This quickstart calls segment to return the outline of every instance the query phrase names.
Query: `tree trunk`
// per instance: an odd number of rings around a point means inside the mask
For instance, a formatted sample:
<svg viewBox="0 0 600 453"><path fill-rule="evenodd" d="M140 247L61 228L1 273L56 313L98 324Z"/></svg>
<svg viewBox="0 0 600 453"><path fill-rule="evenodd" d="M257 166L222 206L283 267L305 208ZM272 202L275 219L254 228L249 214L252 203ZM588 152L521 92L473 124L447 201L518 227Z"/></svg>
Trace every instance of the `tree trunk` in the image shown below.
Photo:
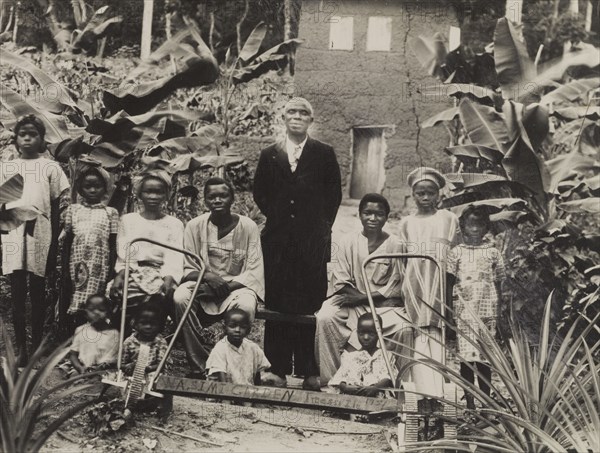
<svg viewBox="0 0 600 453"><path fill-rule="evenodd" d="M246 18L249 11L249 0L245 0L244 10L243 14L240 19L237 23L236 25L237 45L237 50L238 56L240 53L242 48L241 35L241 27Z"/></svg>
<svg viewBox="0 0 600 453"><path fill-rule="evenodd" d="M292 39L291 38L291 18L292 6L291 4L292 0L284 0L284 40Z"/></svg>
<svg viewBox="0 0 600 453"><path fill-rule="evenodd" d="M593 8L593 4L591 0L588 0L586 6L585 28L586 32L590 32L591 30L592 22Z"/></svg>
<svg viewBox="0 0 600 453"><path fill-rule="evenodd" d="M17 1L16 6L15 4L14 22L12 40L16 45L17 39L18 25L19 17L19 13L20 1Z"/></svg>
<svg viewBox="0 0 600 453"><path fill-rule="evenodd" d="M81 28L82 20L82 13L81 15L80 5L78 0L71 0L71 3L74 17L76 26L77 28Z"/></svg>
<svg viewBox="0 0 600 453"><path fill-rule="evenodd" d="M524 0L506 0L505 16L515 24L522 24L522 18L523 4Z"/></svg>
<svg viewBox="0 0 600 453"><path fill-rule="evenodd" d="M579 0L570 0L569 5L569 13L575 16L578 16L579 14Z"/></svg>
<svg viewBox="0 0 600 453"><path fill-rule="evenodd" d="M152 31L152 23L154 0L144 0L143 19L142 29L141 46L141 58L146 58L150 55L151 51Z"/></svg>

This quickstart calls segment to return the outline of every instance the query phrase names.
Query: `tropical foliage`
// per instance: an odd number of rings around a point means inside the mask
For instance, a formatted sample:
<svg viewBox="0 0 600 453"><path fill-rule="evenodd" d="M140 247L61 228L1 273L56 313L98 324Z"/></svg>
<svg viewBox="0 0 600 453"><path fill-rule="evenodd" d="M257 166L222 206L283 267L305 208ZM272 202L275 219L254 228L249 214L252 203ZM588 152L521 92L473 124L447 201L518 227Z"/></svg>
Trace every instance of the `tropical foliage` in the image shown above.
<svg viewBox="0 0 600 453"><path fill-rule="evenodd" d="M449 53L442 37L420 37L412 42L415 51L421 54L421 61L431 74L441 79L444 92L455 100L455 106L427 120L423 127L443 125L449 130L450 144L446 149L454 163L455 173L448 175L451 189L442 204L459 214L468 206L474 204L487 206L491 213L501 247L511 265L511 278L505 296L512 304L503 306L505 316L513 308L518 318L526 322L539 318L540 308L549 291L554 288L566 303L562 327L568 328L574 308L590 310L591 317L598 309L598 285L590 280L591 271L600 260L596 253L598 241L594 217L600 210L598 150L600 146L600 128L597 92L600 87L600 80L593 71L600 64L598 49L581 42L580 49L566 54L559 60L537 69L529 57L518 28L505 18L498 20L493 42L485 53L469 60L462 57L461 47ZM568 70L574 66L588 68L591 77L569 81ZM440 93L440 86L424 92Z"/></svg>
<svg viewBox="0 0 600 453"><path fill-rule="evenodd" d="M590 332L599 333L600 314L591 320L580 315L562 338L551 333L552 294L546 302L538 331L540 336L532 344L527 333L516 323L511 323L511 338L503 348L489 333L481 320L467 332L456 331L477 348L498 377L489 382L473 367L473 373L492 387L492 397L486 395L475 385L464 379L451 364L446 365L426 357L414 359L443 375L445 379L474 396L481 406L475 410L466 410L466 417L446 421L458 424L458 442L439 440L406 445L407 450L414 451L442 448L471 452L554 452L558 453L596 451L600 448L598 429L600 418L600 362L598 358L599 341L592 343L586 342ZM443 403L456 406L460 413L465 408L455 401L444 400ZM582 323L583 327L582 335L578 334Z"/></svg>
<svg viewBox="0 0 600 453"><path fill-rule="evenodd" d="M51 373L55 372L56 366L66 355L70 348L65 344L48 354L45 342L40 346L23 369L18 368L10 337L3 324L1 328L5 353L0 359L0 452L36 452L40 450L48 438L59 429L62 424L94 402L93 398L80 400L70 406L65 406L65 401L70 395L79 394L98 385L91 383L82 383L82 381L98 373L82 374L47 389L46 384ZM58 414L49 423L41 424L43 419L56 412L58 407ZM33 368L38 363L38 369Z"/></svg>

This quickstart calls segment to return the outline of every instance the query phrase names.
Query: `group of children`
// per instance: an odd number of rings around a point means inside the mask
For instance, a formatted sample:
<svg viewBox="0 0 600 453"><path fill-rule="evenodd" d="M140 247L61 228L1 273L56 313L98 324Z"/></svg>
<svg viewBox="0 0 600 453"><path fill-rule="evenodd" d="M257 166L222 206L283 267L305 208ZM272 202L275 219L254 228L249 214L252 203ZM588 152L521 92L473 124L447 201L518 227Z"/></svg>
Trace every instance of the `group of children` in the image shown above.
<svg viewBox="0 0 600 453"><path fill-rule="evenodd" d="M183 223L162 211L170 189L170 178L161 170L145 173L136 181L135 190L142 207L141 212L128 214L119 219L118 212L105 204L110 188L110 177L100 166L89 163L81 166L73 181L81 202L66 206L69 184L65 174L56 162L43 157L45 127L39 119L31 115L18 120L15 130L19 158L1 163L3 180L20 173L25 180L21 205L35 205L42 215L2 236L2 271L10 277L16 340L22 365L27 358L24 311L28 280L32 311L33 347L40 344L43 324L44 278L51 243L57 239L51 220L64 205L65 248L73 294L69 309L75 330L70 358L73 373L115 367L119 336L115 324L111 299L118 301L126 284L139 303L133 305L133 332L123 344L123 370L130 374L134 369L140 344L148 344L152 352L146 372L153 372L165 353L166 343L160 333L169 314L168 302L181 275L174 275L173 254L138 242L136 264L132 266L129 283L124 281L125 252L130 230L144 230L144 236L182 247ZM490 227L489 215L483 208L469 207L459 219L449 211L437 209L440 190L446 181L436 170L421 167L408 177L418 212L401 220L401 240L407 244L422 245L442 262L447 292L445 297L434 294L440 285L440 275L430 263L415 260L406 262L404 289L406 309L412 322L424 336L415 338L415 354L442 360L441 342L429 341L440 336L442 306L454 300L454 312L460 334L458 344L462 375L473 383L476 369L481 390L489 395L490 369L478 352L475 337L493 334L504 269L500 252L484 239ZM271 366L260 347L246 338L251 324L247 312L232 308L225 315L225 337L214 346L207 363L209 379L248 384L264 383L261 374ZM379 395L393 383L379 349L373 316L367 312L358 318L357 332L361 350L343 354L340 367L329 384L343 393L371 396ZM429 367L419 363L412 371L416 384L435 381ZM463 240L446 255L435 246L456 243L461 227ZM435 394L438 381L423 393ZM468 407L473 407L472 398L467 397Z"/></svg>

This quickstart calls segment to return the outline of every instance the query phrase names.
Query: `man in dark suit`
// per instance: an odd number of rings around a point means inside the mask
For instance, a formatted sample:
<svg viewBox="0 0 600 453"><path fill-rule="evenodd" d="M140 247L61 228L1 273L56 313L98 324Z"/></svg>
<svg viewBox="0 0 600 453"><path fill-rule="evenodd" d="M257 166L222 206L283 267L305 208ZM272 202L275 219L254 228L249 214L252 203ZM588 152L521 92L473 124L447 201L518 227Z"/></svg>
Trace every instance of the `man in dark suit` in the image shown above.
<svg viewBox="0 0 600 453"><path fill-rule="evenodd" d="M308 136L307 131L313 120L313 109L309 102L302 98L294 98L285 105L284 116L286 131L285 140L262 150L255 174L254 185L254 199L260 209L266 217L266 224L261 236L264 259L266 292L265 303L268 309L286 313L313 314L318 310L326 297L327 287L327 264L331 256L331 229L341 202L341 180L339 167L333 148ZM265 324L265 353L272 365L272 371L284 379L287 374L293 374L307 378L318 374L314 353L315 326L268 321Z"/></svg>

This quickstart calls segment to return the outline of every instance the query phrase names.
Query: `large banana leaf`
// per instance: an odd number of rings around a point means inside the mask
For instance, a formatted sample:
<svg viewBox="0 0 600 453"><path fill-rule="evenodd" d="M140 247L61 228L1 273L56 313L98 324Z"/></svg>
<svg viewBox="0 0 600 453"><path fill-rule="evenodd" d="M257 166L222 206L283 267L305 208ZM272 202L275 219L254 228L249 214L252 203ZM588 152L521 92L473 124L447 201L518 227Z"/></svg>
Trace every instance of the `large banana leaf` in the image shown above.
<svg viewBox="0 0 600 453"><path fill-rule="evenodd" d="M472 145L459 145L451 147L446 147L445 151L449 154L453 155L458 158L463 157L461 156L477 159L484 159L494 164L500 164L503 157L503 155L499 150L481 145L474 144Z"/></svg>
<svg viewBox="0 0 600 453"><path fill-rule="evenodd" d="M295 38L285 41L269 49L253 59L250 60L247 65L234 69L233 76L233 80L234 84L244 83L254 79L272 70L281 69L288 63L287 59L290 52L296 49L304 40Z"/></svg>
<svg viewBox="0 0 600 453"><path fill-rule="evenodd" d="M100 8L95 12L82 31L75 38L71 44L71 50L75 53L81 50L88 51L92 49L97 40L106 35L109 31L110 27L123 21L121 16L109 17L109 6L105 6Z"/></svg>
<svg viewBox="0 0 600 453"><path fill-rule="evenodd" d="M71 137L64 118L60 116L47 111L33 102L28 101L22 96L6 86L0 83L0 101L12 114L16 119L24 115L33 114L42 120L46 128L45 140L49 143L56 143L71 138Z"/></svg>
<svg viewBox="0 0 600 453"><path fill-rule="evenodd" d="M509 134L510 141L513 142L520 136L529 147L535 150L539 148L549 132L549 116L547 108L536 103L532 103L526 106L511 100L506 100L502 107L504 116L504 120Z"/></svg>
<svg viewBox="0 0 600 453"><path fill-rule="evenodd" d="M255 27L247 39L238 57L241 62L246 63L250 61L254 57L258 54L259 51L267 32L267 25L261 22Z"/></svg>
<svg viewBox="0 0 600 453"><path fill-rule="evenodd" d="M522 184L535 193L537 198L541 202L545 201L545 194L548 190L550 185L550 174L543 160L519 137L512 145L505 155L502 164L509 178Z"/></svg>
<svg viewBox="0 0 600 453"><path fill-rule="evenodd" d="M589 119L593 121L596 121L600 119L600 106L579 106L577 107L570 107L555 109L552 115L565 120L570 121L578 119L583 118Z"/></svg>
<svg viewBox="0 0 600 453"><path fill-rule="evenodd" d="M550 180L549 193L555 193L560 183L565 180L573 176L580 175L584 175L591 171L600 169L600 166L597 160L591 157L580 154L576 149L568 154L564 154L552 159L546 161L546 165L549 171L551 179Z"/></svg>
<svg viewBox="0 0 600 453"><path fill-rule="evenodd" d="M535 77L535 69L533 63L529 57L527 51L525 44L519 38L519 31L515 25L505 17L498 20L494 35L494 55L496 70L504 99L517 99L519 91L527 82L532 81Z"/></svg>
<svg viewBox="0 0 600 453"><path fill-rule="evenodd" d="M506 127L502 117L494 108L475 103L466 98L461 100L459 107L459 112L460 118L470 140L474 144L494 148L505 154L509 138Z"/></svg>
<svg viewBox="0 0 600 453"><path fill-rule="evenodd" d="M15 175L0 185L0 232L7 232L16 228L26 221L32 220L38 216L41 212L34 207L30 206L21 206L11 207L15 202L21 198L23 190L23 179L21 175Z"/></svg>
<svg viewBox="0 0 600 453"><path fill-rule="evenodd" d="M129 131L135 127L149 127L166 118L183 125L187 125L191 121L195 120L198 116L196 112L179 110L164 110L162 111L153 111L145 114L134 116L130 116L124 111L119 112L107 119L103 119L97 118L90 121L85 130L89 133L102 136L104 140L111 141L118 140L125 137Z"/></svg>
<svg viewBox="0 0 600 453"><path fill-rule="evenodd" d="M0 206L17 200L21 198L23 190L23 185L24 183L23 178L20 174L16 174L6 181L3 182L0 186Z"/></svg>
<svg viewBox="0 0 600 453"><path fill-rule="evenodd" d="M147 153L150 156L163 157L161 158L171 159L177 156L191 154L200 155L213 154L217 155L220 151L220 146L214 139L198 136L193 136L189 137L180 137L166 140L152 147Z"/></svg>
<svg viewBox="0 0 600 453"><path fill-rule="evenodd" d="M455 96L459 97L472 96L477 99L490 101L493 104L496 96L495 92L491 89L474 84L462 83L444 83L424 87L421 91L421 94L425 96L439 98Z"/></svg>
<svg viewBox="0 0 600 453"><path fill-rule="evenodd" d="M409 46L410 46L421 65L425 68L429 75L436 76L443 80L445 75L442 66L445 62L447 54L447 50L442 36L437 32L432 39L421 36L409 40Z"/></svg>
<svg viewBox="0 0 600 453"><path fill-rule="evenodd" d="M4 233L17 228L25 222L35 219L39 215L43 213L33 206L22 206L4 209L4 204L0 210L0 232Z"/></svg>
<svg viewBox="0 0 600 453"><path fill-rule="evenodd" d="M522 113L522 119L521 123L524 131L529 139L533 149L538 150L546 138L549 132L549 128L550 124L549 119L549 112L546 107L537 103L532 103L525 106Z"/></svg>
<svg viewBox="0 0 600 453"><path fill-rule="evenodd" d="M600 197L592 197L590 198L581 199L570 201L564 202L557 205L558 208L567 212L571 213L575 213L586 212L596 214L600 213Z"/></svg>
<svg viewBox="0 0 600 453"><path fill-rule="evenodd" d="M540 104L544 105L563 103L569 104L579 100L584 100L588 93L592 90L600 87L600 77L595 77L593 78L574 80L566 84L559 87L543 96L540 101Z"/></svg>
<svg viewBox="0 0 600 453"><path fill-rule="evenodd" d="M146 71L149 66L155 65L168 55L180 56L182 60L182 68L175 74L150 82L143 82L136 86L133 93L117 94L104 91L103 96L105 105L110 112L117 112L123 110L132 115L139 115L147 112L175 91L181 88L189 88L207 85L214 82L219 77L219 69L215 59L206 45L199 37L199 33L193 33L189 26L186 30L179 33L153 53L148 60L130 74L128 81L135 75ZM181 42L193 36L196 42L192 44Z"/></svg>
<svg viewBox="0 0 600 453"><path fill-rule="evenodd" d="M442 122L446 122L451 121L457 117L459 113L458 111L458 107L453 107L443 111L431 117L426 120L421 124L421 128L425 128L432 127Z"/></svg>
<svg viewBox="0 0 600 453"><path fill-rule="evenodd" d="M532 82L537 85L546 83L550 80L555 80L559 81L564 77L566 70L573 66L585 66L590 68L594 68L600 65L600 53L596 47L590 44L584 43L579 43L583 48L564 53L562 57L550 61L541 66L538 74Z"/></svg>
<svg viewBox="0 0 600 453"><path fill-rule="evenodd" d="M564 125L555 132L553 139L554 145L560 145L571 151L577 151L584 155L596 157L600 148L600 122L584 118L584 121L572 121Z"/></svg>
<svg viewBox="0 0 600 453"><path fill-rule="evenodd" d="M511 208L512 210L520 208L524 209L528 206L526 200L515 198L502 198L500 199L488 199L469 202L461 205L448 207L450 210L459 217L461 216L464 211L470 206L485 207L492 212L498 212L504 209Z"/></svg>
<svg viewBox="0 0 600 453"><path fill-rule="evenodd" d="M196 170L208 168L219 168L244 162L244 157L238 154L206 155L194 155L186 154L176 157L171 163L170 170L174 172L196 171Z"/></svg>
<svg viewBox="0 0 600 453"><path fill-rule="evenodd" d="M0 65L8 64L18 69L28 72L34 78L41 88L41 94L40 99L45 107L51 112L57 114L63 113L65 110L72 109L75 111L79 111L77 104L73 99L69 90L50 76L31 61L23 56L12 53L0 46Z"/></svg>

